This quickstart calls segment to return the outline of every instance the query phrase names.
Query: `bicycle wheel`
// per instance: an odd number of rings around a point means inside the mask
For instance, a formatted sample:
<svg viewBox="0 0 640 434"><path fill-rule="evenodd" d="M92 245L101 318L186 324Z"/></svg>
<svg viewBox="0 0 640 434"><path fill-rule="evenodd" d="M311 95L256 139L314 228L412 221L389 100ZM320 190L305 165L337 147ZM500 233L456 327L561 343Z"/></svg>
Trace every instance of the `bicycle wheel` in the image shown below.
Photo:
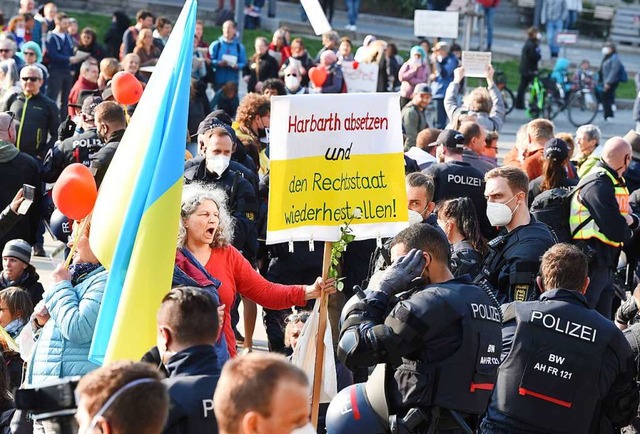
<svg viewBox="0 0 640 434"><path fill-rule="evenodd" d="M570 98L568 105L568 116L570 121L574 126L579 127L583 125L591 123L594 119L596 117L598 105L596 98L590 91L586 90L576 91Z"/></svg>
<svg viewBox="0 0 640 434"><path fill-rule="evenodd" d="M505 107L505 114L508 114L513 110L514 106L514 100L515 100L514 96L512 92L509 88L505 87L501 90L501 92Z"/></svg>

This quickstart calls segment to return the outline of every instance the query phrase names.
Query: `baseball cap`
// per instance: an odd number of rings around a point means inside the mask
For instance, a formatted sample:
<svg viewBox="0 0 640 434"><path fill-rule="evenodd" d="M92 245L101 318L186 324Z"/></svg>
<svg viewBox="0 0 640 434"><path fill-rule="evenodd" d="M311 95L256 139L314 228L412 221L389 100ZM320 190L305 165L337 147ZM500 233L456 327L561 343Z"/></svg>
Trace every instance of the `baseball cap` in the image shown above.
<svg viewBox="0 0 640 434"><path fill-rule="evenodd" d="M90 96L84 100L82 104L81 113L86 115L92 118L94 117L95 110L98 105L104 101L100 96Z"/></svg>
<svg viewBox="0 0 640 434"><path fill-rule="evenodd" d="M439 134L435 144L443 144L446 148L455 150L456 149L464 149L464 136L458 131L450 129L446 129Z"/></svg>
<svg viewBox="0 0 640 434"><path fill-rule="evenodd" d="M414 95L428 93L426 94L431 94L431 89L429 85L425 83L420 83L415 86L413 94Z"/></svg>
<svg viewBox="0 0 640 434"><path fill-rule="evenodd" d="M555 161L560 162L564 161L569 155L569 151L568 146L564 140L558 138L554 138L545 143L544 149L544 157Z"/></svg>
<svg viewBox="0 0 640 434"><path fill-rule="evenodd" d="M432 50L433 51L443 50L448 51L450 46L448 42L444 41L441 41L436 43Z"/></svg>
<svg viewBox="0 0 640 434"><path fill-rule="evenodd" d="M235 142L236 136L235 132L231 126L226 124L214 116L211 112L204 120L200 122L196 135L203 134L210 130L214 128L222 128L226 130L231 137L233 142Z"/></svg>

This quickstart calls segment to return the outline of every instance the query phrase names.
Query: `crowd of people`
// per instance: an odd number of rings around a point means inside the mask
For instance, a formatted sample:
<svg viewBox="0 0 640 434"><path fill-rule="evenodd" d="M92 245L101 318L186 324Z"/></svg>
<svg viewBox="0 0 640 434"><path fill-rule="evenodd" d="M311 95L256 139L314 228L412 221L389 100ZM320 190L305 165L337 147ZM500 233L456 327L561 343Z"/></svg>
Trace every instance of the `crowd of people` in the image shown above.
<svg viewBox="0 0 640 434"><path fill-rule="evenodd" d="M55 183L65 167L80 162L91 170L99 187L137 105L122 106L114 100L110 81L119 70L130 72L144 85L150 76L172 30L172 20L141 9L133 25L118 11L101 45L93 28L83 28L51 2L37 9L33 0L21 0L20 9L0 38L0 432L62 433L62 419L84 433L310 433L309 381L287 358L295 349L314 299L328 295L339 395L322 407L318 433L449 432L517 433L637 431L640 285L634 290L640 253L640 134L633 129L605 141L598 125L583 125L574 132L558 131L551 120L534 119L519 128L515 144L503 158L497 158L506 105L494 80L494 67L486 66L485 84L464 94L460 47L443 40L413 46L406 61L398 55L397 46L369 35L357 49L355 41L331 31L322 36L322 50L308 53L303 40L279 28L270 40L258 36L252 54L244 47L233 21L225 21L217 41L204 41L204 22L196 23L185 150L184 182L172 288L168 288L157 315L158 338L139 363L121 361L101 368L88 359L108 274L90 247L91 220L72 221L53 208L46 186ZM354 240L338 260L344 290L337 292L335 278L322 280L323 243L296 242L290 245L265 245L266 217L269 208L270 97L349 91L341 68L345 61L378 64L377 92L397 92L404 134L404 165L409 227L378 245L376 240ZM76 389L76 422L64 418L40 419L37 411L17 410L13 390L44 388L83 375ZM42 287L32 256L44 256L44 232L75 249L70 267L55 268L50 286ZM523 49L522 84L537 74L539 36L535 28ZM252 354L258 303L262 306L270 354ZM607 93L615 94L615 83L604 88L604 118L612 117ZM314 67L327 71L322 83L309 74Z"/></svg>

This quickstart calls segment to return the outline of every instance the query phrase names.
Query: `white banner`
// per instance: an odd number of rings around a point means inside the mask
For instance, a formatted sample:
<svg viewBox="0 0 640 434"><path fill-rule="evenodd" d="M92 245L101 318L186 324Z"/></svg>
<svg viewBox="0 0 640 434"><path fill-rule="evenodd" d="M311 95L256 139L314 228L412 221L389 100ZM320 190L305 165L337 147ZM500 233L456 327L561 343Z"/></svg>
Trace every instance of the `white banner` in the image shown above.
<svg viewBox="0 0 640 434"><path fill-rule="evenodd" d="M346 82L348 93L367 93L376 92L377 88L378 75L379 71L379 65L374 63L361 63L348 61L341 64L343 75Z"/></svg>
<svg viewBox="0 0 640 434"><path fill-rule="evenodd" d="M415 10L414 15L414 36L419 37L429 37L454 38L458 38L459 22L459 12L432 11L426 10Z"/></svg>
<svg viewBox="0 0 640 434"><path fill-rule="evenodd" d="M318 0L301 0L301 3L316 35L322 35L322 34L332 30L331 26L327 19L323 9L320 4Z"/></svg>
<svg viewBox="0 0 640 434"><path fill-rule="evenodd" d="M368 94L345 94L290 96L280 96L271 98L270 187L267 232L267 244L294 241L337 241L340 236L340 226L349 221L357 240L393 236L407 226L408 216L404 178L404 164L399 95L390 93L372 93Z"/></svg>

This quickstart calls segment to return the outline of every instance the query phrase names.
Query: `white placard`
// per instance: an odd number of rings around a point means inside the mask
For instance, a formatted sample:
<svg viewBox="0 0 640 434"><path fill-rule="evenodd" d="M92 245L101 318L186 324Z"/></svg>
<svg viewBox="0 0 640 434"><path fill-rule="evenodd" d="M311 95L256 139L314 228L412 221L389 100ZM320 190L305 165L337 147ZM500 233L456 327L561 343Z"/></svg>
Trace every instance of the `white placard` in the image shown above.
<svg viewBox="0 0 640 434"><path fill-rule="evenodd" d="M414 15L414 35L418 37L458 38L459 22L459 12L453 12L434 11L424 10L415 10Z"/></svg>
<svg viewBox="0 0 640 434"><path fill-rule="evenodd" d="M316 35L322 35L322 34L332 30L331 26L327 19L323 9L320 4L318 0L300 0L303 7L311 25Z"/></svg>
<svg viewBox="0 0 640 434"><path fill-rule="evenodd" d="M376 92L377 86L379 68L378 64L361 63L348 61L341 64L344 80L345 78L348 93L365 93Z"/></svg>
<svg viewBox="0 0 640 434"><path fill-rule="evenodd" d="M408 225L408 214L406 198L403 148L401 128L402 124L398 94L386 93L353 93L271 97L270 170L270 186L266 244L294 241L337 241L340 236L340 226L348 221L357 240L393 236Z"/></svg>
<svg viewBox="0 0 640 434"><path fill-rule="evenodd" d="M573 45L577 43L578 39L578 33L576 32L560 32L556 34L556 43L559 45Z"/></svg>
<svg viewBox="0 0 640 434"><path fill-rule="evenodd" d="M490 52L462 51L462 65L464 69L464 73L465 77L475 77L486 78L486 69L489 64L491 64L492 53Z"/></svg>

